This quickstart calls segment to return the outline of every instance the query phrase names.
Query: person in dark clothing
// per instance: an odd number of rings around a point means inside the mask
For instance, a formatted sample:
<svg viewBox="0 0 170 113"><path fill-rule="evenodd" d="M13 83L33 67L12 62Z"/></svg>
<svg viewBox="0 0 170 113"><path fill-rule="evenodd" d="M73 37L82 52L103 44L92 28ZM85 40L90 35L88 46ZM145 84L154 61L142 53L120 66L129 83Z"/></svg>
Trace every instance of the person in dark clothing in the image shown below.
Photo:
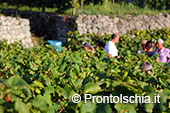
<svg viewBox="0 0 170 113"><path fill-rule="evenodd" d="M152 41L147 41L146 46L146 55L149 57L154 57L154 60L155 58L158 63L159 57L157 53L153 51L153 45Z"/></svg>
<svg viewBox="0 0 170 113"><path fill-rule="evenodd" d="M96 49L100 48L104 48L105 46L105 45L101 40L97 40L96 43Z"/></svg>

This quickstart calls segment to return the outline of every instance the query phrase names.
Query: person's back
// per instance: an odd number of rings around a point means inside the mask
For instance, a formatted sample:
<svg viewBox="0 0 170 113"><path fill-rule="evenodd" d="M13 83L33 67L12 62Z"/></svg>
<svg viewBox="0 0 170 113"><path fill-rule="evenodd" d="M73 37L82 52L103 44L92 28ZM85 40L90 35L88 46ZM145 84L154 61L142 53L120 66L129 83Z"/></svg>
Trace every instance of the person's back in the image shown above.
<svg viewBox="0 0 170 113"><path fill-rule="evenodd" d="M114 34L111 36L111 40L107 43L104 49L105 49L106 53L108 53L108 57L111 58L117 56L118 59L120 56L118 56L118 51L115 44L119 41L119 35L115 33L116 34Z"/></svg>
<svg viewBox="0 0 170 113"><path fill-rule="evenodd" d="M106 45L104 49L106 50L106 53L111 54L112 54L112 57L114 57L118 55L118 51L114 43L110 41L106 44Z"/></svg>

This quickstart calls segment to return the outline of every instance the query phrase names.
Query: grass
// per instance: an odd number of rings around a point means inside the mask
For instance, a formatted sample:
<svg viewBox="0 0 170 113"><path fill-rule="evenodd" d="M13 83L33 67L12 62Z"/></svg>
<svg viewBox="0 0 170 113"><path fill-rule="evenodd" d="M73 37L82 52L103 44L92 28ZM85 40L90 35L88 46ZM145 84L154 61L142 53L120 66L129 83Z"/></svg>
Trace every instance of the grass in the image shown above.
<svg viewBox="0 0 170 113"><path fill-rule="evenodd" d="M110 2L106 3L108 4L100 4L96 5L92 4L92 3L88 5L84 5L82 9L81 10L80 6L76 8L76 15L83 14L87 14L92 15L90 14L99 15L97 14L112 16L117 15L123 19L126 14L130 14L134 16L145 14L143 15L153 15L161 13L166 14L166 13L170 13L170 10L159 10L151 8L147 6L146 6L143 8L140 7L131 3L127 4L121 4L121 5L117 3L113 4ZM20 7L8 5L6 2L4 5L0 4L0 9L4 8L9 9L17 9L23 11L28 11L41 12L42 10L42 8L37 7L19 6ZM56 13L57 8L45 8L45 12L52 13ZM72 15L73 9L71 8L65 12L65 14Z"/></svg>
<svg viewBox="0 0 170 113"><path fill-rule="evenodd" d="M84 6L82 9L78 9L77 7L77 10L76 15L83 14L87 14L92 15L90 14L98 15L98 14L111 16L116 15L117 15L122 18L127 14L130 14L134 16L141 15L153 15L161 13L166 14L166 13L170 13L170 10L158 10L151 8L150 8L147 6L143 7L145 8L139 8L141 7L132 4L132 3L127 4L123 4L121 5L116 3L113 5L110 1L108 4L102 5L98 5L100 4L96 5L92 4ZM67 14L71 15L72 13L72 9L70 9L66 11L66 15Z"/></svg>
<svg viewBox="0 0 170 113"><path fill-rule="evenodd" d="M31 37L29 38L31 38L34 45L36 47L42 44L43 42L44 44L44 37L37 37L33 34L31 34Z"/></svg>
<svg viewBox="0 0 170 113"><path fill-rule="evenodd" d="M36 7L22 6L15 6L9 5L6 3L2 4L0 4L0 9L5 9L3 8L8 9L14 9L15 10L16 9L22 11L27 11L40 12L42 11L42 8L40 7ZM54 13L56 12L57 8L46 8L45 6L45 12Z"/></svg>

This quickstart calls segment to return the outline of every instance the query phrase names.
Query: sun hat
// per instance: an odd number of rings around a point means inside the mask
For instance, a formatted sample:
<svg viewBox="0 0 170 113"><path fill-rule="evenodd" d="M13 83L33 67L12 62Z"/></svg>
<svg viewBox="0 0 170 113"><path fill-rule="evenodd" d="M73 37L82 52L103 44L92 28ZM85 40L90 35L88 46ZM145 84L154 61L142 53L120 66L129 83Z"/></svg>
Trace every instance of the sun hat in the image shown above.
<svg viewBox="0 0 170 113"><path fill-rule="evenodd" d="M139 66L143 68L141 69L146 71L152 69L153 69L153 67L150 63L146 62L143 63Z"/></svg>
<svg viewBox="0 0 170 113"><path fill-rule="evenodd" d="M92 43L87 42L83 44L82 47L88 47L93 48L91 44Z"/></svg>

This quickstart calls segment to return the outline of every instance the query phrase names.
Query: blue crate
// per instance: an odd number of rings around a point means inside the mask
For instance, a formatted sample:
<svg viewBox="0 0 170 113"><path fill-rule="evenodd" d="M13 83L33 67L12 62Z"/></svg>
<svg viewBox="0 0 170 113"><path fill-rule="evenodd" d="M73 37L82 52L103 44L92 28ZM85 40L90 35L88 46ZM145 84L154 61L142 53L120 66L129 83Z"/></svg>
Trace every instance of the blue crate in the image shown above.
<svg viewBox="0 0 170 113"><path fill-rule="evenodd" d="M54 50L55 49L57 48L58 52L60 51L62 46L62 42L61 41L53 40L49 40L48 39L47 44L53 46Z"/></svg>

